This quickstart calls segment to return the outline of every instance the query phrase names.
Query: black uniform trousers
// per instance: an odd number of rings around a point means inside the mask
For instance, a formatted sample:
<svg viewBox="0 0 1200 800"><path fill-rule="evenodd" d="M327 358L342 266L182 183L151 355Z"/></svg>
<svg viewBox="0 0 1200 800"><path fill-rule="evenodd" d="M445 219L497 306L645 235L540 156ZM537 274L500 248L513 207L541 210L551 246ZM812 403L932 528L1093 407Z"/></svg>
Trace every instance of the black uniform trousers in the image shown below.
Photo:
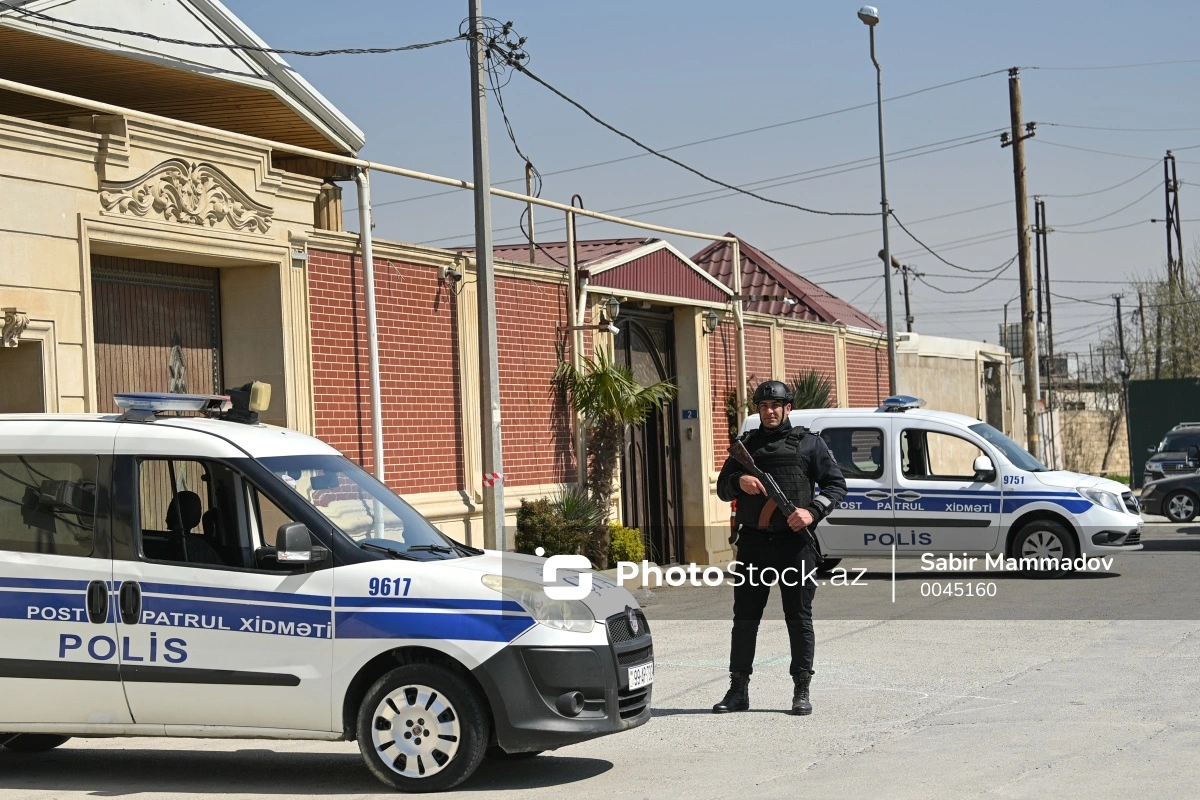
<svg viewBox="0 0 1200 800"><path fill-rule="evenodd" d="M777 585L782 599L791 652L790 672L793 676L811 673L814 661L815 638L812 620L812 605L816 590L815 579L804 581L804 576L816 567L816 553L810 543L811 539L802 533L773 533L743 528L737 541L737 559L740 563L736 571L743 579L734 588L734 620L731 641L730 672L752 673L758 628L773 585Z"/></svg>

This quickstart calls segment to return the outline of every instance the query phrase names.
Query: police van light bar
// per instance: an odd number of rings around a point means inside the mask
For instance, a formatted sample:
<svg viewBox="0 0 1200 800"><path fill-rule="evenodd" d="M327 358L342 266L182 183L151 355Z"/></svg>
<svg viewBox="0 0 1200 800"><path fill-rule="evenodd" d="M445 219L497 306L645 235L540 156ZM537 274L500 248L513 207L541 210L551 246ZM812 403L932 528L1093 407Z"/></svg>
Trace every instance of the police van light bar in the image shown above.
<svg viewBox="0 0 1200 800"><path fill-rule="evenodd" d="M911 409L924 407L926 404L923 399L908 395L897 395L886 398L882 401L881 410L889 412L901 412Z"/></svg>
<svg viewBox="0 0 1200 800"><path fill-rule="evenodd" d="M145 412L153 413L162 412L177 412L186 411L199 412L209 410L226 411L231 408L230 398L225 395L201 395L166 393L118 393L113 396L115 404L124 411Z"/></svg>

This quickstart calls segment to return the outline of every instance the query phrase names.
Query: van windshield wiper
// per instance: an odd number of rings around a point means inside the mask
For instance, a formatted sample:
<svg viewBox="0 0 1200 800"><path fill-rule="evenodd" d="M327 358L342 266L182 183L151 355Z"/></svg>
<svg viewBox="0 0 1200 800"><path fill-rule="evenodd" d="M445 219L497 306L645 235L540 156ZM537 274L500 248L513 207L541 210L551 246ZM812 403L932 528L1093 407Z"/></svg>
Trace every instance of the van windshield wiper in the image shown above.
<svg viewBox="0 0 1200 800"><path fill-rule="evenodd" d="M382 544L377 541L366 540L359 542L360 548L369 551L382 553L394 559L419 561L419 559L396 547L391 543Z"/></svg>
<svg viewBox="0 0 1200 800"><path fill-rule="evenodd" d="M453 554L457 551L450 546L438 544L418 544L407 547L407 551L430 552L442 554Z"/></svg>

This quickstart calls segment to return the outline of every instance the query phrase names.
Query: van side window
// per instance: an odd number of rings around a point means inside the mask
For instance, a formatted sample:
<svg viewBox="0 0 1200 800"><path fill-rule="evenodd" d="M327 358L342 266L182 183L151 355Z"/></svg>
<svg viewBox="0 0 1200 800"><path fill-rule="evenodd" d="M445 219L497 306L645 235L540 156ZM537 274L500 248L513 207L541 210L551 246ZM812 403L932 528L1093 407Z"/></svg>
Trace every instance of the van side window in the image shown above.
<svg viewBox="0 0 1200 800"><path fill-rule="evenodd" d="M940 432L915 429L904 429L901 434L902 472L905 478L921 480L940 480L975 481L973 465L976 458L985 454L983 450L965 438Z"/></svg>
<svg viewBox="0 0 1200 800"><path fill-rule="evenodd" d="M26 456L4 455L0 457L0 550L85 557L93 553L94 525L97 497L98 457L82 455Z"/></svg>
<svg viewBox="0 0 1200 800"><path fill-rule="evenodd" d="M884 451L883 434L881 430L872 428L848 428L825 428L820 433L838 464L845 478L874 479L882 477L884 470Z"/></svg>

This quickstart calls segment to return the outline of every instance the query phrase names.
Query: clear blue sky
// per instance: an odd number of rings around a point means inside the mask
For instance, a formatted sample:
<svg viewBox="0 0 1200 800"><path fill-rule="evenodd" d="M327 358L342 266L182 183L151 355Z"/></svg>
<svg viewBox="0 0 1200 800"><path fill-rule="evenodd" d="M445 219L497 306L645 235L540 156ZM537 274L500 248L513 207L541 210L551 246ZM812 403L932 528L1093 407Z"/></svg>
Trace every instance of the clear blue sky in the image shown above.
<svg viewBox="0 0 1200 800"><path fill-rule="evenodd" d="M660 148L874 101L875 76L856 2L541 2L485 1L484 14L515 23L532 57L531 69L620 128ZM1161 268L1165 255L1163 212L1161 155L1176 148L1181 181L1200 171L1200 141L1200 108L1195 101L1199 64L1087 71L1022 70L1025 120L1113 128L1193 128L1174 132L1125 132L1042 126L1027 147L1029 193L1046 195L1055 294L1094 300L1129 287L1116 282ZM883 4L877 36L886 97L1010 66L1092 66L1194 58L1200 6L1176 0L1153 4L1016 1L1009 3L928 2ZM986 141L904 160L902 150L1008 127L1007 78L1002 74L886 103L889 201L914 232L951 261L972 268L994 268L1016 253L1011 152L994 136ZM471 178L469 68L464 45L457 43L430 50L382 56L292 57L290 63L367 133L366 157L444 175ZM823 218L735 196L669 210L631 209L627 215L687 229L737 233L793 269L883 318L882 286L876 254L881 247L878 218ZM229 7L273 46L295 48L386 46L454 36L468 5L440 0L224 0ZM727 182L744 184L877 155L874 107L673 151L674 156ZM636 154L637 150L518 74L503 92L519 143L543 173ZM578 192L589 209L616 209L717 188L671 165L648 157L546 178L543 196L565 202ZM918 283L912 294L918 332L996 341L1002 305L1017 293L1015 264L997 281L965 295L943 295ZM463 194L378 207L377 235L409 242L469 243L473 239L470 197ZM878 211L880 177L874 163L857 170L762 190L771 197L823 209ZM1057 349L1086 349L1113 314L1104 307L1055 299ZM980 280L932 277L955 272L918 247L893 225L891 248L944 289L968 289ZM492 101L489 109L493 182L517 179L524 174ZM384 176L373 183L376 204L426 194L437 187ZM498 242L513 235L520 207L499 199L493 205ZM602 224L579 228L581 238L639 234ZM1182 217L1200 219L1200 203L1184 186ZM539 238L562 237L544 211L538 215ZM1113 191L1077 198L1054 198L1108 187L1147 172ZM1001 237L964 248L950 243L987 234ZM684 252L696 253L704 242L675 240ZM1050 142L1138 157L1080 152ZM1068 234L1139 222L1107 233ZM991 207L932 221L919 221L981 206ZM1185 247L1200 227L1184 224ZM897 322L903 315L897 280Z"/></svg>

